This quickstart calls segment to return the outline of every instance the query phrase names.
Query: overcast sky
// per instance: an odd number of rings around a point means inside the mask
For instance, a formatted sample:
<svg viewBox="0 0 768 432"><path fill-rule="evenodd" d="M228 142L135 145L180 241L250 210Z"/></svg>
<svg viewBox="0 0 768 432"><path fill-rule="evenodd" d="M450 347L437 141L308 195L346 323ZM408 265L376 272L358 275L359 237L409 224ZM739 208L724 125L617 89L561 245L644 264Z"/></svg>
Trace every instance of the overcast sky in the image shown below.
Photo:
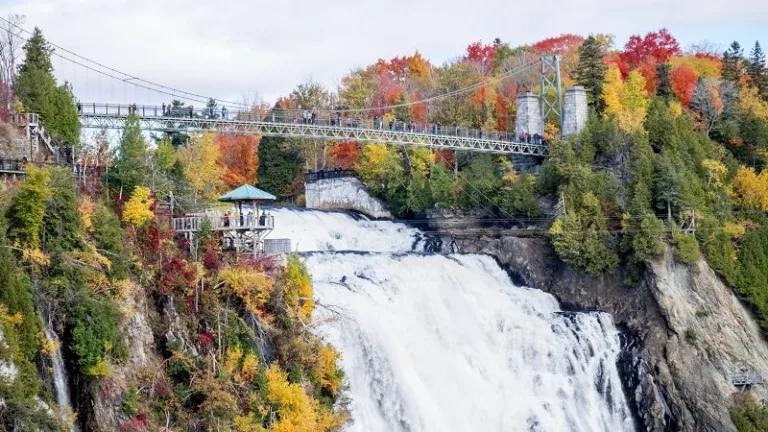
<svg viewBox="0 0 768 432"><path fill-rule="evenodd" d="M765 0L557 0L543 1L459 0L391 0L387 1L339 0L332 1L262 0L0 0L0 17L11 13L26 14L25 28L41 27L47 39L76 53L141 78L199 94L240 101L245 92L256 92L270 103L309 77L334 88L345 73L357 66L364 66L379 59L419 52L436 64L461 55L468 44L479 40L489 42L498 37L514 46L565 33L587 34L601 32L614 34L618 45L623 45L629 35L668 27L684 47L705 40L724 46L736 39L750 48L756 39L768 46L768 7ZM54 57L57 77L72 81L77 95L82 101L127 101L160 103L170 98L116 82Z"/></svg>

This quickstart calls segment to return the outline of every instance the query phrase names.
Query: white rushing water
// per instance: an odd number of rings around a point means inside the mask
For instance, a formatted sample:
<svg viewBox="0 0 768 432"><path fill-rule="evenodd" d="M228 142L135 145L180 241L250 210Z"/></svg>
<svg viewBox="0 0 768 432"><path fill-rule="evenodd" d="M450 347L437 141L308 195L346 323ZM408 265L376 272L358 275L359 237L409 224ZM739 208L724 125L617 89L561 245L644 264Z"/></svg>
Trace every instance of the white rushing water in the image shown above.
<svg viewBox="0 0 768 432"><path fill-rule="evenodd" d="M56 401L60 409L60 415L63 421L69 422L68 412L72 410L71 401L68 388L68 383L65 366L61 350L61 344L57 334L46 325L44 329L44 333L47 339L55 342L57 348L55 352L51 354L51 360L53 372L53 379ZM74 426L71 425L70 429L74 431Z"/></svg>
<svg viewBox="0 0 768 432"><path fill-rule="evenodd" d="M515 286L493 258L479 255L427 255L407 252L421 235L417 230L387 222L358 221L344 214L313 211L274 210L279 237L289 237L302 251L321 250L303 255L314 281L317 300L339 314L318 307L315 319L326 320L318 331L343 353L342 365L348 377L353 422L347 429L352 432L437 431L632 431L633 427L615 363L620 349L618 334L609 315L600 313L562 313L555 299L544 292ZM332 252L351 249L358 252Z"/></svg>

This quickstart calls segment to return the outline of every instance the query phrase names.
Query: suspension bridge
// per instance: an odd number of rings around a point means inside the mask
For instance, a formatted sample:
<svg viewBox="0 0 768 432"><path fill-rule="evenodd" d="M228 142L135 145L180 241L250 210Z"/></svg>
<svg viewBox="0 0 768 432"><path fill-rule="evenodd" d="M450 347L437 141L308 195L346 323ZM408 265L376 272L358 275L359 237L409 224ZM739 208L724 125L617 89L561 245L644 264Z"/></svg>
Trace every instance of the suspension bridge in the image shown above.
<svg viewBox="0 0 768 432"><path fill-rule="evenodd" d="M167 133L176 132L212 132L230 134L251 134L291 138L301 138L318 140L355 141L365 143L385 143L394 145L419 146L432 148L544 157L549 152L540 137L532 135L526 141L510 133L474 129L456 126L444 126L433 124L392 121L388 122L374 118L334 116L331 112L322 112L313 116L305 116L299 111L279 111L261 115L250 112L206 109L171 112L162 106L113 105L98 103L78 104L79 117L82 127L97 129L125 129L130 112L139 116L139 125L142 130Z"/></svg>

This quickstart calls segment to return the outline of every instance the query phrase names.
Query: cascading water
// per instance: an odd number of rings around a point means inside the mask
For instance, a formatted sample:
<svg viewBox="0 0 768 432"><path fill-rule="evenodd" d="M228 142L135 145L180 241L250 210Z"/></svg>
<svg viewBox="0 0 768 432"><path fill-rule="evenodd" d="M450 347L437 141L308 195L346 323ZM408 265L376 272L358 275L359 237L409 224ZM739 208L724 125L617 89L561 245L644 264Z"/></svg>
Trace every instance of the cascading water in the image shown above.
<svg viewBox="0 0 768 432"><path fill-rule="evenodd" d="M54 342L57 349L51 355L51 360L53 372L53 381L56 397L56 401L60 410L59 415L65 423L70 423L69 413L72 408L68 387L68 383L65 366L61 350L61 344L57 334L50 327L50 325L46 325L44 329L44 333L47 339ZM74 425L70 424L70 430L75 430Z"/></svg>
<svg viewBox="0 0 768 432"><path fill-rule="evenodd" d="M424 236L418 231L398 223L357 220L345 214L295 210L274 210L277 228L271 237L288 237L302 251L315 285L316 298L324 307L317 310L329 318L318 331L343 353L342 363L350 384L351 409L354 421L348 430L370 432L419 431L630 431L634 428L615 364L620 350L618 332L607 313L562 313L554 297L538 290L516 287L492 257L477 255L433 255L411 252Z"/></svg>

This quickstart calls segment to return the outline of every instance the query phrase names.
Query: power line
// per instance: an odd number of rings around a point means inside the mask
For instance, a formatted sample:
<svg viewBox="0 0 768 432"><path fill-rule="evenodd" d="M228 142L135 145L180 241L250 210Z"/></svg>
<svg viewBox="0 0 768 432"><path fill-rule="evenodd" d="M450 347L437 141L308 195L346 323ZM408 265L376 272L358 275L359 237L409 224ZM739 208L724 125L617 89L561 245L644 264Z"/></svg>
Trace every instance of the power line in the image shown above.
<svg viewBox="0 0 768 432"><path fill-rule="evenodd" d="M206 101L213 99L224 104L229 105L247 107L245 104L223 100L212 97L189 92L146 80L110 67L71 51L50 41L46 41L50 45L75 57L117 74L125 76L125 78L117 77L95 69L60 55L59 56L89 69L103 74L109 77L120 81L127 82L127 80L139 81L151 86L158 87L163 90L131 83L139 87L165 94L188 99L190 96L198 98L202 98ZM33 35L33 33L14 23L0 16L0 20L16 28L29 35ZM28 39L21 36L18 37L28 42ZM182 94L187 96L180 96Z"/></svg>
<svg viewBox="0 0 768 432"><path fill-rule="evenodd" d="M469 86L442 94L416 101L405 103L366 108L354 109L331 110L326 111L341 112L365 112L381 110L388 110L396 108L428 103L463 94L499 81L523 72L529 69L537 63L534 59L530 61L495 77L483 80Z"/></svg>

